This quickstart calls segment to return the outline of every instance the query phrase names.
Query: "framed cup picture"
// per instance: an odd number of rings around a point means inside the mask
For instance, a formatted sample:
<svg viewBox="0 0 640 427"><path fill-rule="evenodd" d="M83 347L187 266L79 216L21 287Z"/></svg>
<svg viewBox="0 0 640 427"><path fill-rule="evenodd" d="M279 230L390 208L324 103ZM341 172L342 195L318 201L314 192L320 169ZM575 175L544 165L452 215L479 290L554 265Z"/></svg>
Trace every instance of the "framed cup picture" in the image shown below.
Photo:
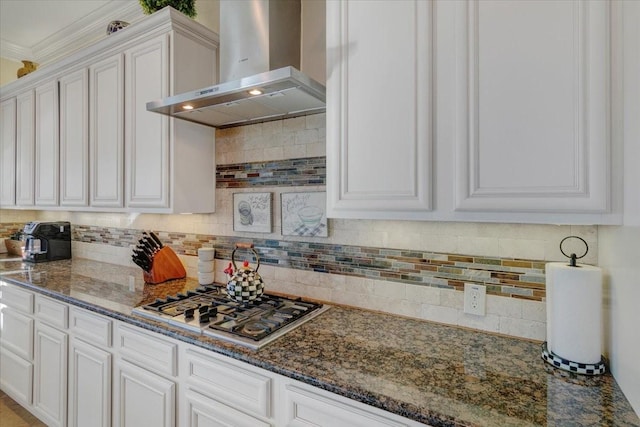
<svg viewBox="0 0 640 427"><path fill-rule="evenodd" d="M265 193L233 193L233 227L234 231L270 233L272 225L272 193L269 192Z"/></svg>
<svg viewBox="0 0 640 427"><path fill-rule="evenodd" d="M294 193L281 193L282 235L289 236L324 237L328 237L328 231L326 213L326 192L296 192Z"/></svg>

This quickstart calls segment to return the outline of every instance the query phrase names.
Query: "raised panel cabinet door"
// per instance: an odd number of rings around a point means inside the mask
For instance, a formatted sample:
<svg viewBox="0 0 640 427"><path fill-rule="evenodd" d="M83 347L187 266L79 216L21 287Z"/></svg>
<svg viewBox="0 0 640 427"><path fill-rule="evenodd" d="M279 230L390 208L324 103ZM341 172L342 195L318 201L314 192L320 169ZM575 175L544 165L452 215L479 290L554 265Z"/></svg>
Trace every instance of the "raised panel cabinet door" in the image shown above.
<svg viewBox="0 0 640 427"><path fill-rule="evenodd" d="M43 323L36 322L35 330L34 389L34 412L50 426L65 426L67 421L67 376L68 338L67 334Z"/></svg>
<svg viewBox="0 0 640 427"><path fill-rule="evenodd" d="M35 181L35 104L34 91L30 90L17 96L16 101L17 116L16 121L16 204L20 206L30 206L34 205L35 199L34 195Z"/></svg>
<svg viewBox="0 0 640 427"><path fill-rule="evenodd" d="M126 184L126 206L134 208L169 208L169 119L163 115L146 111L146 103L150 101L160 99L169 95L169 35L164 34L125 52L125 97L128 108L125 117L125 153L127 177Z"/></svg>
<svg viewBox="0 0 640 427"><path fill-rule="evenodd" d="M36 87L35 92L35 204L42 206L57 206L59 202L59 152L60 148L59 141L59 108L58 85L56 80Z"/></svg>
<svg viewBox="0 0 640 427"><path fill-rule="evenodd" d="M16 355L0 344L0 388L19 403L25 406L30 406L32 402L33 382L33 364Z"/></svg>
<svg viewBox="0 0 640 427"><path fill-rule="evenodd" d="M421 0L406 0L387 2L342 0L327 2L327 202L328 217L388 219L423 219L431 209L432 178L433 32L433 2Z"/></svg>
<svg viewBox="0 0 640 427"><path fill-rule="evenodd" d="M124 60L122 54L118 54L90 66L89 73L89 169L90 205L94 207L105 207L118 208L124 206Z"/></svg>
<svg viewBox="0 0 640 427"><path fill-rule="evenodd" d="M121 360L118 363L118 371L116 376L117 386L116 398L115 425L121 427L137 427L141 426L170 427L175 426L176 390L176 386L174 382L129 363Z"/></svg>
<svg viewBox="0 0 640 427"><path fill-rule="evenodd" d="M59 78L60 92L60 206L88 206L89 200L89 152L88 117L89 113L88 102L88 72L85 68Z"/></svg>
<svg viewBox="0 0 640 427"><path fill-rule="evenodd" d="M73 427L107 427L111 425L111 394L112 354L78 339L72 338L70 348L69 371L69 425Z"/></svg>
<svg viewBox="0 0 640 427"><path fill-rule="evenodd" d="M7 207L14 206L16 202L15 198L16 170L16 98L11 98L4 101L0 104L0 207Z"/></svg>
<svg viewBox="0 0 640 427"><path fill-rule="evenodd" d="M455 209L461 211L555 212L598 213L610 211L610 119L611 29L612 1L559 1L464 1L455 3L455 47L451 49L456 58L455 133Z"/></svg>
<svg viewBox="0 0 640 427"><path fill-rule="evenodd" d="M2 333L0 336L0 344L18 356L30 362L33 360L34 350L33 346L34 328L34 321L32 317L25 315L10 307L3 307L0 313L0 320L2 327Z"/></svg>

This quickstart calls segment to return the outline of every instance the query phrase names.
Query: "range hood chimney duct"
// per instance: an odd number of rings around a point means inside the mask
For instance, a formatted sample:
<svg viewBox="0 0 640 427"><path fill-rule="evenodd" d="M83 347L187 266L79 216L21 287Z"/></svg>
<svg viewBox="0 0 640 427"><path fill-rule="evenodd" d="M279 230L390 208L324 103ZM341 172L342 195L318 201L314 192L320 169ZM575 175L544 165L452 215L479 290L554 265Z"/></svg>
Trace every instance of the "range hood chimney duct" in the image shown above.
<svg viewBox="0 0 640 427"><path fill-rule="evenodd" d="M299 71L300 65L301 23L301 0L220 0L220 68L221 84L147 103L147 110L169 115L177 118L219 128L224 128L323 112L325 108L325 87Z"/></svg>

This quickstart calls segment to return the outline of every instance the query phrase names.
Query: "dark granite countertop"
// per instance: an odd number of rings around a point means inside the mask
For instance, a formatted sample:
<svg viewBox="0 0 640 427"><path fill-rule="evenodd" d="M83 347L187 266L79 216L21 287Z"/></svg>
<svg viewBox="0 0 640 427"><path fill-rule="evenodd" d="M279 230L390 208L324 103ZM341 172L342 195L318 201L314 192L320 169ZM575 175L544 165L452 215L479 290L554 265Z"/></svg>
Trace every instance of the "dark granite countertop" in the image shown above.
<svg viewBox="0 0 640 427"><path fill-rule="evenodd" d="M77 258L78 259L26 265L28 272L2 275L0 279L137 326L160 333L391 412L434 426L640 426L640 421L611 374L593 377L578 376L554 369L540 359L540 343L357 309L336 306L257 351L179 330L132 314L131 308L159 297L197 287L197 281L189 279L173 281L158 285L143 284L141 270ZM0 262L0 273L23 268L20 261Z"/></svg>

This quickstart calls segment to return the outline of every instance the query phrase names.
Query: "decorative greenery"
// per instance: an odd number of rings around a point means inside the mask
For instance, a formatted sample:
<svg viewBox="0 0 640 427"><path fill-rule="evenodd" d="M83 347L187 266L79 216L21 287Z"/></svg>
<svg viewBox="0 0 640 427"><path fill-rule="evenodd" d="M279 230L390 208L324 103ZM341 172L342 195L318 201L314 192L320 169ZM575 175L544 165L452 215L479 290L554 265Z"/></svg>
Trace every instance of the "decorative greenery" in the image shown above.
<svg viewBox="0 0 640 427"><path fill-rule="evenodd" d="M195 7L195 0L138 0L145 14L151 14L167 6L170 6L188 16L194 19L197 13Z"/></svg>

